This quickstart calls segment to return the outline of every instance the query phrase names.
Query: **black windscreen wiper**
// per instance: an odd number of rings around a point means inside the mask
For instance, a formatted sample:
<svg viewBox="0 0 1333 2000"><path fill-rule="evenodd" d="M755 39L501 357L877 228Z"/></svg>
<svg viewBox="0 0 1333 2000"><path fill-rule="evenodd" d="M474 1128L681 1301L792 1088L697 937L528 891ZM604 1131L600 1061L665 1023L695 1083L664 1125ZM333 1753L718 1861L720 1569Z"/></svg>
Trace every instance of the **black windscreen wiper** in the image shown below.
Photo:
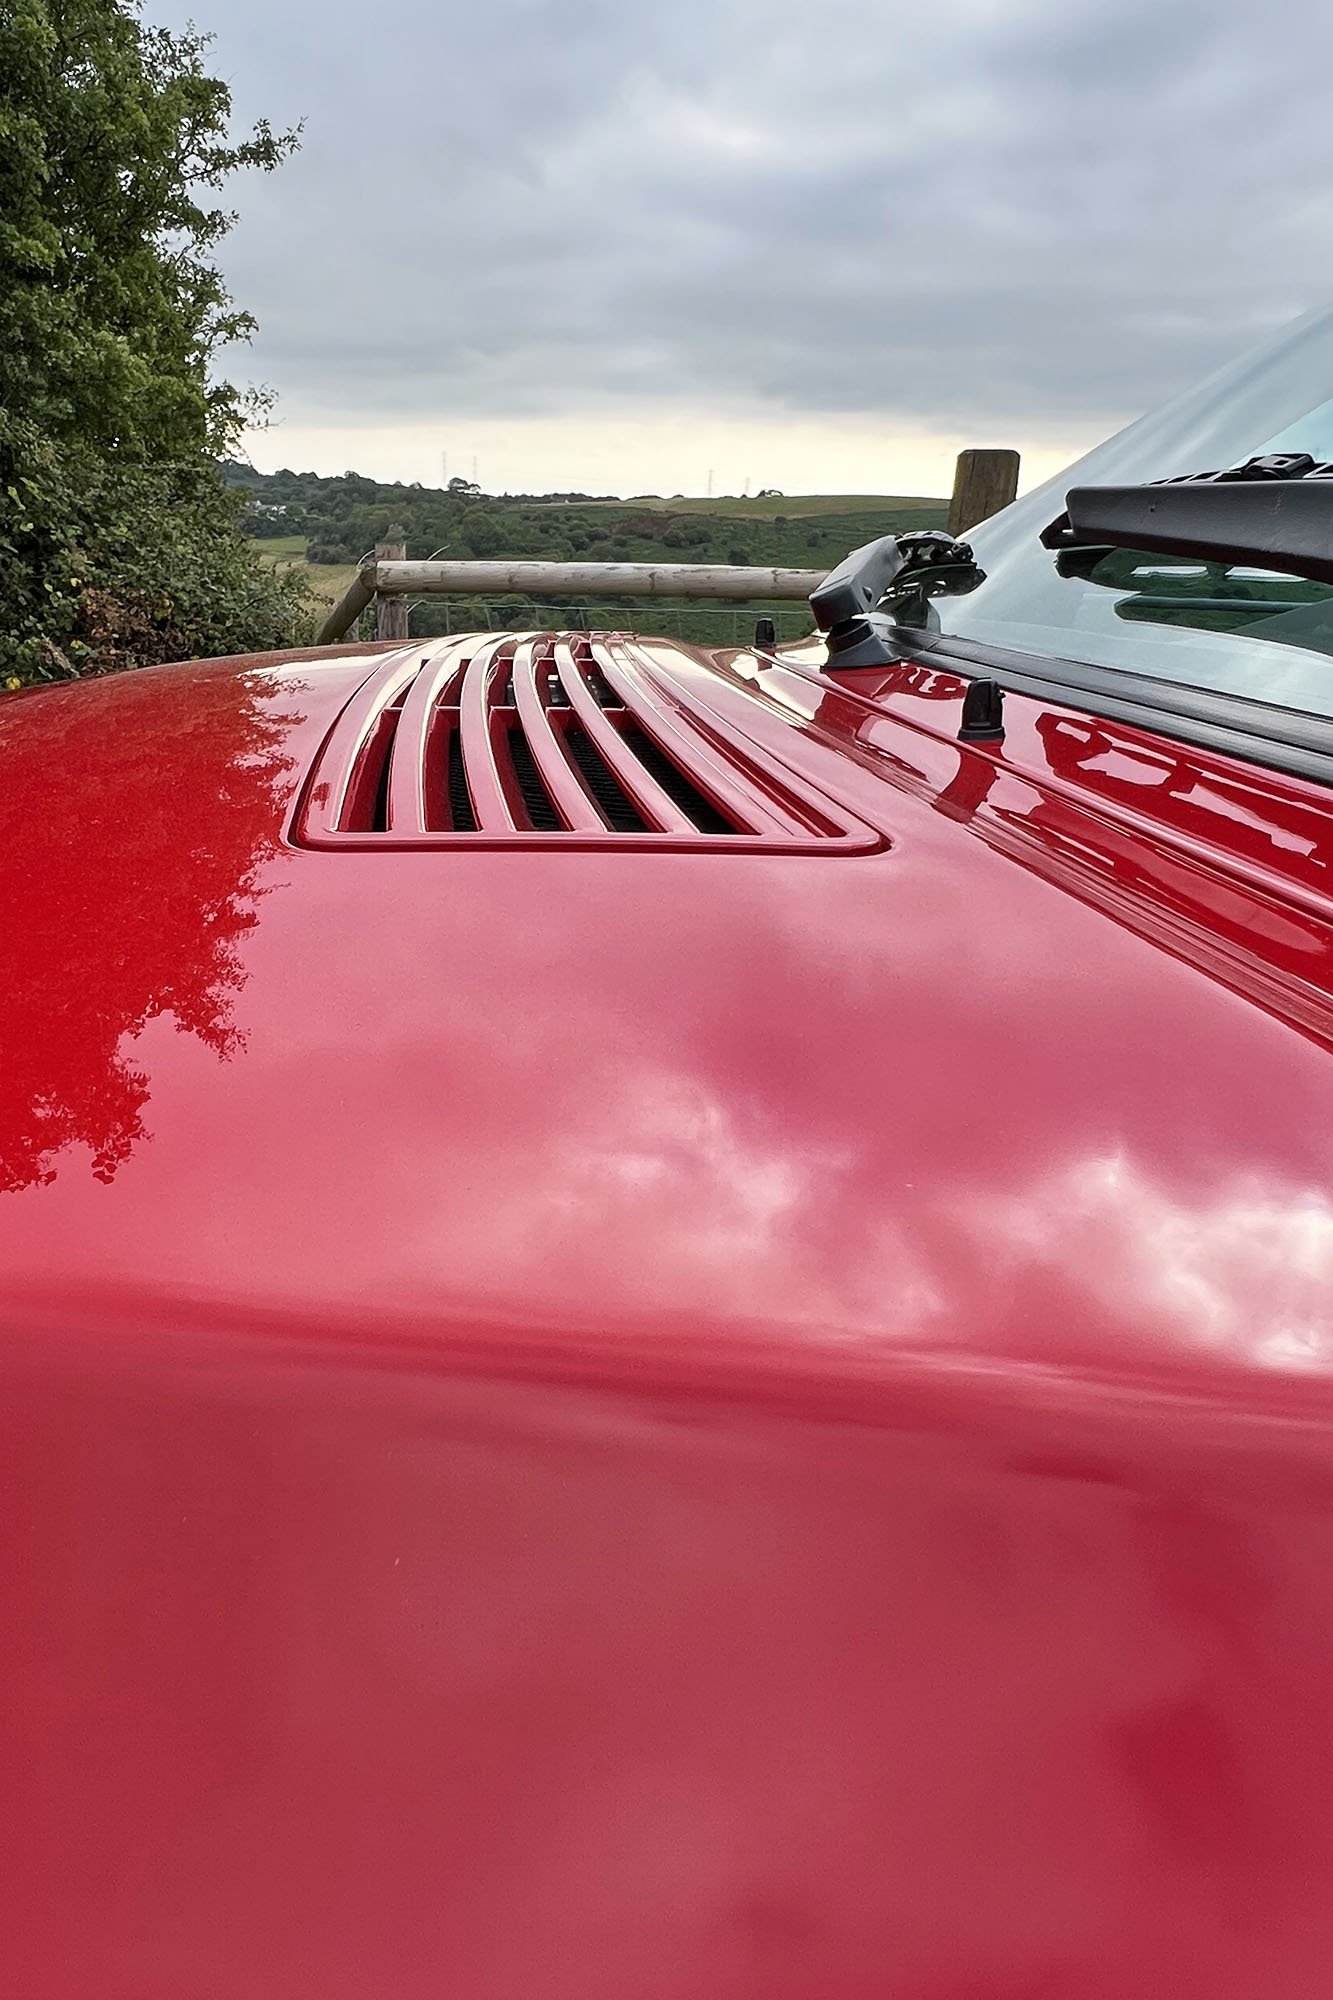
<svg viewBox="0 0 1333 2000"><path fill-rule="evenodd" d="M1066 496L1066 511L1041 534L1042 545L1056 551L1060 568L1067 573L1083 568L1078 556L1118 547L1227 563L1244 563L1333 584L1333 464L1318 462L1307 454L1269 454L1228 470L1186 476L1146 485L1074 487Z"/></svg>
<svg viewBox="0 0 1333 2000"><path fill-rule="evenodd" d="M969 545L935 529L885 536L850 553L809 597L817 628L828 637L828 668L837 669L888 664L895 656L881 633L870 623L870 617L889 594L914 596L922 608L929 597L973 590L984 579Z"/></svg>

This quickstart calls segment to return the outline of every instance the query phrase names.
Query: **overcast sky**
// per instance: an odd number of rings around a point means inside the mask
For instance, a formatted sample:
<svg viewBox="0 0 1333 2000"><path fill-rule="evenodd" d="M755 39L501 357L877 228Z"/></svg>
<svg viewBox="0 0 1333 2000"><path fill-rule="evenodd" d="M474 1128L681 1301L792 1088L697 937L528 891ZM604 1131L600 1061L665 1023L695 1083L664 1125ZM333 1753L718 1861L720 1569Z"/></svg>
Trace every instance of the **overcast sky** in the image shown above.
<svg viewBox="0 0 1333 2000"><path fill-rule="evenodd" d="M770 0L396 0L146 0L149 18L214 30L213 67L232 83L239 117L306 122L303 152L275 176L237 185L243 219L224 254L237 299L259 315L262 331L239 371L278 391L279 427L250 441L256 463L439 481L442 459L490 488L701 491L711 470L718 489L942 491L960 444L1016 444L1035 478L1296 313L1333 298L1333 6L1319 0Z"/></svg>

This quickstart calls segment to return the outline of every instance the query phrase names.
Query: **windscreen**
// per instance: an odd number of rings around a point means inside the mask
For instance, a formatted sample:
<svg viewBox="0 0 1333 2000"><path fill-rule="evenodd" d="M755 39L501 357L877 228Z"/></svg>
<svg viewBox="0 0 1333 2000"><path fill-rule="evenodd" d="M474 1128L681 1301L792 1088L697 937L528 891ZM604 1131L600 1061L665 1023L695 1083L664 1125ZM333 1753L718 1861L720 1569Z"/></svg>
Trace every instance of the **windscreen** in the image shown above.
<svg viewBox="0 0 1333 2000"><path fill-rule="evenodd" d="M1077 464L969 535L986 580L969 595L934 600L931 622L963 638L1228 692L1333 717L1333 587L1246 567L1116 549L1082 574L1061 575L1055 555L1041 545L1041 531L1063 511L1065 492L1074 485L1137 484L1187 473L1225 468L1267 451L1304 451L1321 461L1333 460L1333 309L1300 321L1274 342L1101 445Z"/></svg>

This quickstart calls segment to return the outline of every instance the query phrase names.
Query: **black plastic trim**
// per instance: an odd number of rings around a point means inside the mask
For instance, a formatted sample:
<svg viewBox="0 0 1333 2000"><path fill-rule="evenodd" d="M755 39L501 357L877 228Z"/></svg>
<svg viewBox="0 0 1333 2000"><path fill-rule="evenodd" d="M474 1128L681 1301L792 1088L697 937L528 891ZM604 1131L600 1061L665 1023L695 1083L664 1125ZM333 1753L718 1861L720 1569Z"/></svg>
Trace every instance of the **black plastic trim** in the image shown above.
<svg viewBox="0 0 1333 2000"><path fill-rule="evenodd" d="M1327 785L1333 785L1333 720L1222 691L1166 682L1120 669L1100 667L1013 650L940 632L913 631L893 627L891 643L902 661L927 655L961 670L980 669L1006 689L1137 726L1151 732Z"/></svg>

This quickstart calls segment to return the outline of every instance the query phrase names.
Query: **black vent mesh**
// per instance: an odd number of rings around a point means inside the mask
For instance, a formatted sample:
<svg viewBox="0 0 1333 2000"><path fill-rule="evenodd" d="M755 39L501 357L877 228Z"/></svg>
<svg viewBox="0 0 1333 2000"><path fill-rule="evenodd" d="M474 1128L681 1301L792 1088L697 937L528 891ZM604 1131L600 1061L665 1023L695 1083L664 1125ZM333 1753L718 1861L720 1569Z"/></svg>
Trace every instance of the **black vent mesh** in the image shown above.
<svg viewBox="0 0 1333 2000"><path fill-rule="evenodd" d="M589 791L613 830L620 832L639 833L649 831L648 827L629 796L601 757L584 729L573 723L565 732L565 747Z"/></svg>
<svg viewBox="0 0 1333 2000"><path fill-rule="evenodd" d="M533 830L539 832L557 832L562 830L563 824L537 767L527 740L520 729L514 728L508 738L511 759L520 790Z"/></svg>
<svg viewBox="0 0 1333 2000"><path fill-rule="evenodd" d="M634 725L622 730L623 740L642 765L699 830L713 835L733 835L738 831L644 731Z"/></svg>
<svg viewBox="0 0 1333 2000"><path fill-rule="evenodd" d="M448 751L447 786L450 821L453 830L457 832L477 832L477 824L468 789L460 734L456 726L450 733Z"/></svg>

